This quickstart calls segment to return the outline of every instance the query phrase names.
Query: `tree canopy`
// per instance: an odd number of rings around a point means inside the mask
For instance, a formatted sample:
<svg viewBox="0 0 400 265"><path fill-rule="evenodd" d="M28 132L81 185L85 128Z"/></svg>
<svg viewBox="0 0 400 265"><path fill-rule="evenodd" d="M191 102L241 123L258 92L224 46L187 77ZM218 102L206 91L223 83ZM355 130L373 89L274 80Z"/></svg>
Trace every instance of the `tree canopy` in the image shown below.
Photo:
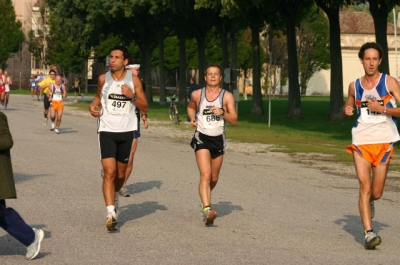
<svg viewBox="0 0 400 265"><path fill-rule="evenodd" d="M0 3L0 15L1 19L0 28L0 36L2 36L0 39L0 63L2 68L5 68L5 64L11 53L14 53L18 51L25 38L21 28L22 26L21 22L16 20L16 16L14 8L11 0L2 0Z"/></svg>

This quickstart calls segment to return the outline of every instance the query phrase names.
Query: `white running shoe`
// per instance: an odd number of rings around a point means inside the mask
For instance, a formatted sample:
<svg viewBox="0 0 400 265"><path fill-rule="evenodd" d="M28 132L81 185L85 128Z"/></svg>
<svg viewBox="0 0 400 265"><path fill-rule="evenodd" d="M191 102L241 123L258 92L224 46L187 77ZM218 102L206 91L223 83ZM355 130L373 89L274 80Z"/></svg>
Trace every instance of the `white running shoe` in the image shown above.
<svg viewBox="0 0 400 265"><path fill-rule="evenodd" d="M53 121L51 124L51 129L49 130L53 131L55 128L55 124Z"/></svg>
<svg viewBox="0 0 400 265"><path fill-rule="evenodd" d="M48 121L48 118L44 118L44 126L46 126Z"/></svg>
<svg viewBox="0 0 400 265"><path fill-rule="evenodd" d="M380 245L381 241L381 238L372 231L365 231L365 249L375 249L376 246Z"/></svg>
<svg viewBox="0 0 400 265"><path fill-rule="evenodd" d="M111 232L117 230L117 225L118 223L115 212L109 212L107 216L106 227L109 232Z"/></svg>
<svg viewBox="0 0 400 265"><path fill-rule="evenodd" d="M56 134L59 134L59 132L58 128L55 128L54 131Z"/></svg>
<svg viewBox="0 0 400 265"><path fill-rule="evenodd" d="M26 259L29 260L31 260L35 258L38 254L40 250L41 243L44 237L44 233L43 230L34 228L32 228L35 234L35 238L32 244L27 247Z"/></svg>

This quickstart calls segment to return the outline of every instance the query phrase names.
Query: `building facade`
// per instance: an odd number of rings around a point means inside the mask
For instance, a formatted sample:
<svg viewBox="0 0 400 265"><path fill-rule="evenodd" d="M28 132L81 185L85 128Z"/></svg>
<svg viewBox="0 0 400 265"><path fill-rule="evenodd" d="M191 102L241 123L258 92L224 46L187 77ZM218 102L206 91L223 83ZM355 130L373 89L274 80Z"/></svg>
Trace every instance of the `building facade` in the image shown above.
<svg viewBox="0 0 400 265"><path fill-rule="evenodd" d="M19 52L10 55L10 57L7 61L7 70L12 78L13 82L12 88L29 88L29 80L32 73L36 73L37 70L45 71L47 69L43 66L41 66L36 69L35 63L32 59L31 53L28 50L28 46L25 41L21 46L21 48ZM27 40L28 34L31 29L35 29L38 21L38 15L40 18L40 6L43 5L43 0L12 0L12 1L16 15L16 19L20 21L22 25L22 30Z"/></svg>
<svg viewBox="0 0 400 265"><path fill-rule="evenodd" d="M365 74L358 56L358 52L361 46L366 42L375 42L375 31L372 15L362 12L349 12L343 11L339 13L340 17L341 38L342 56L343 88L344 95L347 96L349 83ZM400 55L397 54L397 48L400 48L400 42L396 35L400 33L400 29L398 26L395 33L394 23L387 23L387 37L389 52L389 65L390 75L399 78L399 68L398 61ZM315 74L309 81L307 91L307 95L330 95L330 82L331 78L330 74L330 70L323 70ZM398 20L395 24L399 25Z"/></svg>

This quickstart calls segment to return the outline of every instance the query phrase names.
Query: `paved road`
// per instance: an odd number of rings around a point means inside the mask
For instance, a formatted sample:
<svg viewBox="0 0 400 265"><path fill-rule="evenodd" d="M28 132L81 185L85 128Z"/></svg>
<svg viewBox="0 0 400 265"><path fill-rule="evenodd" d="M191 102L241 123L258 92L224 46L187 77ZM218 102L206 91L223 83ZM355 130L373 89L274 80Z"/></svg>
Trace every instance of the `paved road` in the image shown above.
<svg viewBox="0 0 400 265"><path fill-rule="evenodd" d="M29 96L11 95L10 108L6 110L15 143L11 153L17 186L18 200L9 200L9 205L17 209L28 223L45 231L42 249L34 264L250 264L400 264L400 251L399 193L386 191L383 200L375 204L377 210L373 225L384 241L376 251L364 251L362 231L357 205L358 182L353 178L346 178L282 161L272 153L256 154L252 155L231 151L226 154L220 180L213 194L213 205L219 214L214 227L204 227L197 190L198 173L193 154L187 142L166 138L156 130L143 131L135 159L134 171L127 187L133 196L120 199L119 232L110 234L105 231L105 208L101 191L100 167L96 134L96 120L86 115L77 115L67 111L63 119L59 135L51 133L42 123L42 105L38 102L32 102ZM0 229L0 264L23 264L25 247Z"/></svg>

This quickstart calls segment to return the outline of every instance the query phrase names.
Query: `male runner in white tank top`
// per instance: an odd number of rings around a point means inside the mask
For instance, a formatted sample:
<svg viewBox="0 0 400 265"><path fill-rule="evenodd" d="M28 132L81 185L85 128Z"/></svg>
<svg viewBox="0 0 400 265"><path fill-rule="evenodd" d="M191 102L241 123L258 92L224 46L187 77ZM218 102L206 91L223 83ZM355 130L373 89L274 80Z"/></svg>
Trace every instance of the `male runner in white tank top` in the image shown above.
<svg viewBox="0 0 400 265"><path fill-rule="evenodd" d="M187 109L187 114L193 127L196 127L196 131L191 143L191 145L195 152L196 159L200 173L199 193L203 209L204 219L206 225L212 225L217 215L216 211L211 208L211 192L217 183L224 156L225 138L224 130L226 121L235 126L238 118L235 107L235 102L232 93L221 88L220 85L222 78L222 73L221 66L214 64L208 64L205 69L205 75L206 87L192 92Z"/></svg>
<svg viewBox="0 0 400 265"><path fill-rule="evenodd" d="M107 210L107 217L106 226L108 231L115 231L118 223L116 214L118 209L118 192L124 183L125 177L125 173L131 150L134 134L137 129L138 120L135 111L137 106L142 112L147 112L148 108L146 97L143 91L140 79L124 68L128 63L129 55L127 49L122 46L116 46L111 50L110 57L110 71L102 75L98 79L98 86L96 95L89 107L91 115L98 118L98 134L101 157L101 161L104 173L103 184L103 193ZM101 105L101 111L96 109Z"/></svg>
<svg viewBox="0 0 400 265"><path fill-rule="evenodd" d="M374 201L380 199L382 195L391 157L393 152L393 143L400 139L397 129L397 117L400 117L400 109L396 107L396 101L400 103L400 86L396 79L378 71L378 68L382 60L382 48L376 43L371 42L365 44L361 47L358 56L366 74L350 84L348 91L348 97L342 110L346 116L352 116L354 112L354 105L357 109L357 120L352 129L352 144L345 149L353 155L354 163L360 187L358 205L364 230L365 249L373 249L381 243L381 238L374 232L371 219L375 216L375 210Z"/></svg>

